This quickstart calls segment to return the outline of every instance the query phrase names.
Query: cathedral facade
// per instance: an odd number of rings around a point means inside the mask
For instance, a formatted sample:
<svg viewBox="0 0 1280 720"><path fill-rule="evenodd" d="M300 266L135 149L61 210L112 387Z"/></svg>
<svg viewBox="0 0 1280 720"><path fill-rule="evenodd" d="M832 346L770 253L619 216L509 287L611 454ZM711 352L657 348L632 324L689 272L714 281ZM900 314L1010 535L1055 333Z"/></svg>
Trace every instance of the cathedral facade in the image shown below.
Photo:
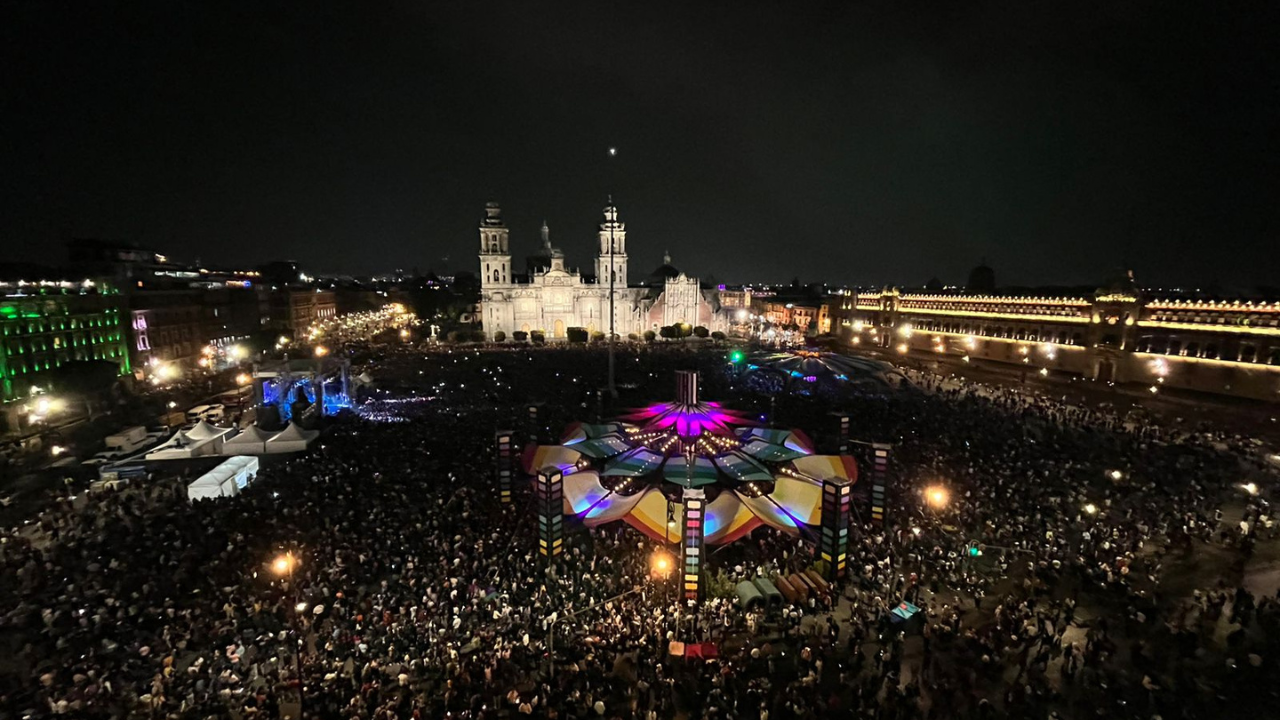
<svg viewBox="0 0 1280 720"><path fill-rule="evenodd" d="M609 332L609 312L612 303L615 333L622 339L664 326L682 324L705 327L710 331L724 331L728 321L720 310L715 290L702 290L697 278L687 276L671 266L669 256L664 257L664 263L638 285L629 284L625 224L618 219L617 208L611 204L605 207L597 235L598 242L593 277L566 267L564 253L552 246L545 221L542 228L542 245L538 254L527 259L525 271L518 273L512 262L508 232L498 203L489 202L479 228L480 245L479 266L481 281L481 318L485 334L492 341L500 331L509 340L515 332L542 332L548 340L564 340L570 328L584 328L588 333Z"/></svg>

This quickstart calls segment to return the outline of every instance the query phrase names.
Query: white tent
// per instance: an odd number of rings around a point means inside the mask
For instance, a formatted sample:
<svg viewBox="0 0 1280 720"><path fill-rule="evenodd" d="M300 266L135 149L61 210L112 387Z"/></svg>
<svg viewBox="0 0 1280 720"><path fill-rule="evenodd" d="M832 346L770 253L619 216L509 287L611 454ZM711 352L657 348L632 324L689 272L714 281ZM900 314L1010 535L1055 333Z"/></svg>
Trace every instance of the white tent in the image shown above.
<svg viewBox="0 0 1280 720"><path fill-rule="evenodd" d="M233 428L220 428L202 421L190 430L178 432L172 437L146 454L146 460L184 459L221 454L224 443L235 432Z"/></svg>
<svg viewBox="0 0 1280 720"><path fill-rule="evenodd" d="M255 479L259 466L258 458L249 456L236 456L228 459L192 482L187 489L189 500L235 496Z"/></svg>
<svg viewBox="0 0 1280 720"><path fill-rule="evenodd" d="M235 437L225 442L222 447L222 455L258 455L267 453L266 443L272 434L255 425L246 428Z"/></svg>
<svg viewBox="0 0 1280 720"><path fill-rule="evenodd" d="M305 450L310 443L318 437L319 431L304 430L291 421L288 426L278 434L268 440L265 445L267 453L285 453Z"/></svg>

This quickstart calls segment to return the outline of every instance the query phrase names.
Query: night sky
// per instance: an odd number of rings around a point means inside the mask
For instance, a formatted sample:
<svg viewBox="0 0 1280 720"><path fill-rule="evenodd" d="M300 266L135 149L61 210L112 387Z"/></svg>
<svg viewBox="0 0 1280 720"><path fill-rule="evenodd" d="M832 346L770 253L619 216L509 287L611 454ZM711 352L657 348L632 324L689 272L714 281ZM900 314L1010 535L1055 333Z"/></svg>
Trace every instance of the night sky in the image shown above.
<svg viewBox="0 0 1280 720"><path fill-rule="evenodd" d="M80 236L130 240L206 264L243 266L289 257L316 271L362 273L404 269L475 270L478 222L486 199L502 202L518 258L535 250L543 217L572 265L590 269L595 228L607 193L613 193L627 224L633 282L658 265L666 248L680 269L730 282L788 280L873 284L960 283L984 256L1003 284L1099 284L1125 264L1147 285L1280 285L1280 64L1276 2L1084 2L667 3L657 2L103 2L8 2L0 12L0 260L60 263L62 238Z"/></svg>

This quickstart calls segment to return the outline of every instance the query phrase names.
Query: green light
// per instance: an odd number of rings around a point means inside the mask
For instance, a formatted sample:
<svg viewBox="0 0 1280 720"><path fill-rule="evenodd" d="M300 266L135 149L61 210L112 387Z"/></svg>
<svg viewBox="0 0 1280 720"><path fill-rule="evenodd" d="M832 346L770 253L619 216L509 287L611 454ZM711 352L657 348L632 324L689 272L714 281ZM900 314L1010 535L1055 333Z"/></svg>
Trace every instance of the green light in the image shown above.
<svg viewBox="0 0 1280 720"><path fill-rule="evenodd" d="M737 364L742 362L745 356L743 352L739 350L735 350L730 353L729 359L731 363Z"/></svg>
<svg viewBox="0 0 1280 720"><path fill-rule="evenodd" d="M982 552L979 547L975 546L970 546L968 552L971 557L977 557L982 555Z"/></svg>

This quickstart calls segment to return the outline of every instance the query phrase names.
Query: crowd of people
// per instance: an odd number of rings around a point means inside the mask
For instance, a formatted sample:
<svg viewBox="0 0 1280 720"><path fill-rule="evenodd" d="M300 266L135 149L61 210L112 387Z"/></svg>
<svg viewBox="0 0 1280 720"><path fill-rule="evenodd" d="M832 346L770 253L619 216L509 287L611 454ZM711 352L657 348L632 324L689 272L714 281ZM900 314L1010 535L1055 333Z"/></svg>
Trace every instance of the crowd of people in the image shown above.
<svg viewBox="0 0 1280 720"><path fill-rule="evenodd" d="M831 592L773 610L744 611L724 592L691 606L678 601L673 581L652 575L653 542L623 524L568 529L565 554L553 564L538 556L529 489L502 505L493 478L494 430L511 428L550 442L568 422L609 414L602 354L591 349L432 350L401 345L364 350L359 370L379 379L354 414L330 420L313 451L263 465L256 482L236 497L189 503L184 472L80 503L57 502L32 523L0 534L0 720L62 716L78 718L716 718L1216 718L1227 712L1267 716L1277 705L1280 598L1253 594L1243 585L1247 562L1272 540L1269 498L1277 474L1247 441L918 372L900 388L834 387L772 399L749 391L725 367L722 351L640 346L619 351L620 407L670 397L675 368L699 368L705 395L828 440L832 410L848 412L854 439L893 443L894 476L886 525L855 524L847 576ZM710 554L708 568L733 581L812 567L813 539L761 529ZM692 660L670 654L671 642L714 642L718 656ZM921 609L914 623L896 622L888 611L904 600ZM949 501L931 504L920 493L941 484Z"/></svg>

